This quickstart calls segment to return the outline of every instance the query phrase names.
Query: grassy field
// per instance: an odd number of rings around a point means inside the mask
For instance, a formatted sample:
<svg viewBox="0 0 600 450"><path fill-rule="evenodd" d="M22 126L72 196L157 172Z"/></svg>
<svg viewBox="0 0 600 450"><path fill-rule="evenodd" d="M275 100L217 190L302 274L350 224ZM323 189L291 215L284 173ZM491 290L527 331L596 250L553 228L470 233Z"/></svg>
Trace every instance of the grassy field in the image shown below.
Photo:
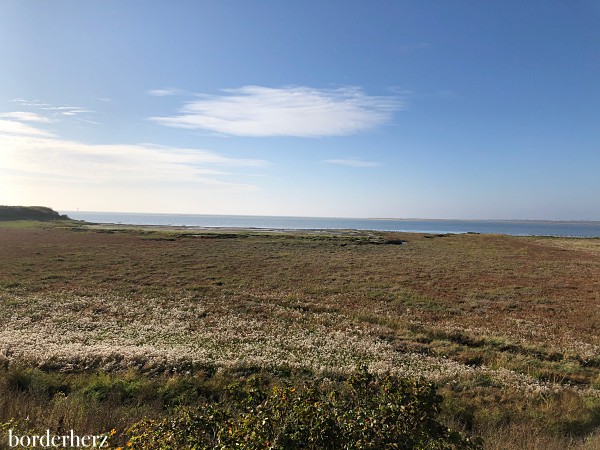
<svg viewBox="0 0 600 450"><path fill-rule="evenodd" d="M347 231L276 233L253 231L171 229L86 226L67 222L48 224L0 222L0 424L14 420L31 429L74 427L91 432L115 428L118 433L144 416L161 418L177 404L194 402L201 392L205 399L234 381L258 374L268 380L334 379L351 375L358 365L366 365L371 373L421 378L435 382L444 398L439 419L452 428L483 439L488 449L547 448L600 448L600 239L535 238L486 235L435 235ZM51 405L53 423L48 426L47 410Z"/></svg>

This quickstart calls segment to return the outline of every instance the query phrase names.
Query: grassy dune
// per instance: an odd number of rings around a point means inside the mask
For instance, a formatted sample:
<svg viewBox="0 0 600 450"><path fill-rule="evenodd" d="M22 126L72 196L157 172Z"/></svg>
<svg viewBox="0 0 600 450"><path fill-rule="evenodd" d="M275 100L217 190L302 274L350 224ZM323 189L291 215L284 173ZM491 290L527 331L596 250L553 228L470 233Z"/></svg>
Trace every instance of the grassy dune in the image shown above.
<svg viewBox="0 0 600 450"><path fill-rule="evenodd" d="M122 429L145 416L160 418L171 413L173 405L209 397L229 383L256 373L273 383L312 377L331 379L350 376L358 365L366 365L371 373L421 378L435 382L444 398L440 419L452 428L484 438L486 448L600 448L600 240L472 235L431 235L400 233L340 232L265 233L254 231L204 231L181 229L87 227L73 222L54 225L0 226L0 364L4 367L0 384L0 422L30 417L26 426L45 428L41 402L55 404L55 420L97 432L89 415L102 414L101 427ZM96 398L88 393L99 391L107 394Z"/></svg>

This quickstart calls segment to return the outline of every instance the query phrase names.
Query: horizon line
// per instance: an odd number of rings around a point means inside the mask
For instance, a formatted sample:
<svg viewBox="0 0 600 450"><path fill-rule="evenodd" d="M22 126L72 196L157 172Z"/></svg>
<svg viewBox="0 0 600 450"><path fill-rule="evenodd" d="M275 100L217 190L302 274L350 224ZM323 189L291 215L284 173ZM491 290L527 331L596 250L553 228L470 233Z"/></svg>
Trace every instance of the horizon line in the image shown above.
<svg viewBox="0 0 600 450"><path fill-rule="evenodd" d="M400 217L362 217L340 216L322 216L300 215L280 215L258 214L224 214L202 213L171 213L149 212L123 211L100 211L78 210L66 210L60 209L57 211L64 214L73 213L112 214L125 214L175 216L209 216L250 217L281 218L332 219L357 220L405 221L449 221L472 222L539 222L562 223L600 223L600 219L596 220L592 219L524 219L520 218L502 219L478 218L477 219L455 218L450 218Z"/></svg>

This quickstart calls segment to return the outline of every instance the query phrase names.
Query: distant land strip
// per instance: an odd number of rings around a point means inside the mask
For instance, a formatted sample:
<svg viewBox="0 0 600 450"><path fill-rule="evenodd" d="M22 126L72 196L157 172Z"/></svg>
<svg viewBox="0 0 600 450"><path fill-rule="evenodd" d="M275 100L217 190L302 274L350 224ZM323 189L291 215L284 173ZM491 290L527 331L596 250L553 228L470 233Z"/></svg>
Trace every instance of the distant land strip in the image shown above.
<svg viewBox="0 0 600 450"><path fill-rule="evenodd" d="M0 221L34 220L41 221L64 220L69 220L68 215L62 215L50 208L39 206L10 206L0 205Z"/></svg>

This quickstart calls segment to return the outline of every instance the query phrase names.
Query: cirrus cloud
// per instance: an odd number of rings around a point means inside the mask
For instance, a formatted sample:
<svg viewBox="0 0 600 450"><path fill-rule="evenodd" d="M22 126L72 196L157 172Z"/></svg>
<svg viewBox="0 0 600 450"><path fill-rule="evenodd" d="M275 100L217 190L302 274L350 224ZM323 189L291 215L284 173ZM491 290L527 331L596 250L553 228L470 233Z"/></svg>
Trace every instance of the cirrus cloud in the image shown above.
<svg viewBox="0 0 600 450"><path fill-rule="evenodd" d="M154 96L160 97L169 96L181 95L185 92L177 88L167 87L168 88L164 88L149 90L148 93L149 95Z"/></svg>
<svg viewBox="0 0 600 450"><path fill-rule="evenodd" d="M34 100L29 100L20 97L13 99L13 102L23 106L36 109L57 116L75 116L80 114L93 113L94 111L78 106L73 106L53 105L36 99ZM27 114L35 114L39 117L43 117L35 113L25 113ZM33 120L31 119L19 119L22 120ZM19 114L25 114L23 113L16 113ZM36 121L42 121L41 119Z"/></svg>
<svg viewBox="0 0 600 450"><path fill-rule="evenodd" d="M348 158L344 159L332 159L326 160L323 162L330 164L359 168L376 167L380 166L380 163L371 161L368 161L356 158Z"/></svg>
<svg viewBox="0 0 600 450"><path fill-rule="evenodd" d="M161 146L150 144L91 144L62 138L45 130L25 124L18 120L10 120L0 119L0 169L22 177L54 179L86 184L134 183L141 184L168 182L175 183L190 183L228 190L235 190L253 188L252 185L218 179L218 175L232 175L221 168L263 167L267 164L265 160L230 158L208 150ZM30 121L31 117L15 113L5 113L5 117L19 118Z"/></svg>
<svg viewBox="0 0 600 450"><path fill-rule="evenodd" d="M15 112L8 112L0 114L0 118L12 119L13 120L30 122L47 123L51 123L52 120L39 114L30 112L17 111Z"/></svg>
<svg viewBox="0 0 600 450"><path fill-rule="evenodd" d="M17 120L8 120L0 118L0 136L4 134L10 135L25 136L38 136L51 137L54 135L52 133L46 130L33 126L27 124ZM1 117L11 117L10 114L12 113L8 113Z"/></svg>
<svg viewBox="0 0 600 450"><path fill-rule="evenodd" d="M205 130L227 135L256 137L277 136L310 137L337 136L354 134L372 129L389 121L394 111L405 108L405 104L398 97L366 95L360 88L351 86L334 89L317 89L306 87L273 88L257 86L247 86L236 89L224 89L222 95L199 95L197 99L185 103L181 110L181 114L167 117L152 117L151 120L166 126L191 129Z"/></svg>

